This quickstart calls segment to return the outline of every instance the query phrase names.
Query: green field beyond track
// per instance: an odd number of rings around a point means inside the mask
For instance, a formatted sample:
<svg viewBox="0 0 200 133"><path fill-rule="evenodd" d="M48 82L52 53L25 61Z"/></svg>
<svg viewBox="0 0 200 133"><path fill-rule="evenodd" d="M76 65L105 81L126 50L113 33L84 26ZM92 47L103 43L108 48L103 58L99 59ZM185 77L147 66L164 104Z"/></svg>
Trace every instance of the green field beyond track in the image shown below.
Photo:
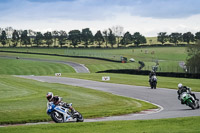
<svg viewBox="0 0 200 133"><path fill-rule="evenodd" d="M143 70L151 70L153 65L154 66L155 66L157 61L159 63L158 70L158 71L165 72L184 72L183 68L179 67L179 62L185 62L187 58L187 56L186 47L154 47L150 48L145 48L113 49L55 49L27 48L4 48L0 50L4 50L12 51L25 52L44 53L53 54L64 55L77 56L81 56L96 57L114 59L114 61L117 57L119 61L121 56L129 58L128 59L128 63L117 63L99 60L83 58L73 58L65 57L45 56L17 54L9 54L12 55L23 57L23 56L28 57L44 58L55 59L70 61L79 63L84 64L90 69L90 72L105 71L103 70L114 69L138 69L140 65L139 65L138 61L143 61L145 64L145 68L144 66ZM135 61L136 62L130 62L129 59L134 57ZM1 52L0 55L10 55L7 53Z"/></svg>
<svg viewBox="0 0 200 133"><path fill-rule="evenodd" d="M83 56L96 57L113 59L120 60L120 56L124 56L128 58L133 58L137 60L150 61L152 61L152 59L163 60L181 61L185 61L187 56L186 47L151 47L147 48L143 47L145 48L138 48L118 49L66 49L68 48L64 49L42 48L1 48L0 50L4 51L5 50L10 51L27 52L40 53L55 54L62 55L79 56ZM153 52L154 54L151 53Z"/></svg>

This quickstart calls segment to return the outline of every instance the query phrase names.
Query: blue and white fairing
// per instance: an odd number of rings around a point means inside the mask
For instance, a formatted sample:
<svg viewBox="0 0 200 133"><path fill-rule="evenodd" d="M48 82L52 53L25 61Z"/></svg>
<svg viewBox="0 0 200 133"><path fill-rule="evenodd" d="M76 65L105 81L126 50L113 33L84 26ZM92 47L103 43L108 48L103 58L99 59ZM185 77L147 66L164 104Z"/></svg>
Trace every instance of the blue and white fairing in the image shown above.
<svg viewBox="0 0 200 133"><path fill-rule="evenodd" d="M53 102L48 102L47 105L47 114L49 115L54 111L58 112L58 113L62 114L63 118L63 121L66 122L72 122L78 120L76 118L72 118L71 113L70 114L69 109L62 106L57 105L57 107L54 103L53 105Z"/></svg>
<svg viewBox="0 0 200 133"><path fill-rule="evenodd" d="M53 105L53 102L47 102L47 113L49 116L54 109L56 107L54 103Z"/></svg>

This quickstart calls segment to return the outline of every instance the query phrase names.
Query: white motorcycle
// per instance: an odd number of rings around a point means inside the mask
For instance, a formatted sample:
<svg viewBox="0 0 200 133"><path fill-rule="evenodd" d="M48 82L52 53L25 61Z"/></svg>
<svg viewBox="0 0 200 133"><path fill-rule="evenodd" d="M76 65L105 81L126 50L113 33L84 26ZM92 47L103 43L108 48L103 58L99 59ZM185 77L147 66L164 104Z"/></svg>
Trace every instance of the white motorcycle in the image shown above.
<svg viewBox="0 0 200 133"><path fill-rule="evenodd" d="M76 110L74 114L73 114L68 110L70 109L59 105L55 106L57 105L53 104L53 102L49 102L48 104L47 102L47 114L51 116L52 120L57 123L73 122L83 122L84 120L83 116L78 112ZM72 106L72 103L70 103L70 106Z"/></svg>

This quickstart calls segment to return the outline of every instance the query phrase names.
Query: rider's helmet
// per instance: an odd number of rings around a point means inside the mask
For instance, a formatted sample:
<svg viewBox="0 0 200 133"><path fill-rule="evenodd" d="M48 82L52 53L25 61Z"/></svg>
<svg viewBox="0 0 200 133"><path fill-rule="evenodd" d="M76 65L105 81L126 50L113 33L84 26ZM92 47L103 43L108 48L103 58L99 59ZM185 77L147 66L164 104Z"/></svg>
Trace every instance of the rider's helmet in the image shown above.
<svg viewBox="0 0 200 133"><path fill-rule="evenodd" d="M179 90L181 88L182 88L183 85L180 83L178 85Z"/></svg>
<svg viewBox="0 0 200 133"><path fill-rule="evenodd" d="M151 75L155 75L155 73L152 69L151 74Z"/></svg>
<svg viewBox="0 0 200 133"><path fill-rule="evenodd" d="M51 101L53 97L53 93L52 92L48 92L46 96L46 97L48 101Z"/></svg>

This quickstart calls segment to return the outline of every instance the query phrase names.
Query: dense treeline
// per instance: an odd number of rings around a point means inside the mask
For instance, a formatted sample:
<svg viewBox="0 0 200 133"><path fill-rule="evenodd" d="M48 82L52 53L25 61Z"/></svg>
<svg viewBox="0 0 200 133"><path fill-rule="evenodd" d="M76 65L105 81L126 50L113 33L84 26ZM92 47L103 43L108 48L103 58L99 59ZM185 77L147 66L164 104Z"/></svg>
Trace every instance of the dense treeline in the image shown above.
<svg viewBox="0 0 200 133"><path fill-rule="evenodd" d="M62 30L42 33L40 32L36 32L32 30L15 30L10 27L8 27L12 30L5 30L0 28L0 42L3 46L16 47L64 47L62 46L69 47L83 47L87 48L88 46L105 47L109 47L113 48L114 46L119 47L135 46L135 47L146 44L147 42L146 37L141 34L139 33L141 32L136 32L132 34L128 31L124 33L123 29L124 28L120 26L116 26L103 31L97 31L93 36L93 34L89 28L82 29L82 31L78 30L72 30L67 33L67 32ZM166 32L160 32L157 37L157 41L161 43L159 44L165 45L167 42L176 45L184 42L188 44L195 42L196 40L200 40L200 32L193 34L191 32L183 33L172 33L168 35Z"/></svg>
<svg viewBox="0 0 200 133"><path fill-rule="evenodd" d="M187 68L187 71L191 73L199 73L200 75L200 64L199 66L200 62L200 41L199 39L196 43L196 45L191 45L190 47L190 44L187 48L188 56L186 64Z"/></svg>

